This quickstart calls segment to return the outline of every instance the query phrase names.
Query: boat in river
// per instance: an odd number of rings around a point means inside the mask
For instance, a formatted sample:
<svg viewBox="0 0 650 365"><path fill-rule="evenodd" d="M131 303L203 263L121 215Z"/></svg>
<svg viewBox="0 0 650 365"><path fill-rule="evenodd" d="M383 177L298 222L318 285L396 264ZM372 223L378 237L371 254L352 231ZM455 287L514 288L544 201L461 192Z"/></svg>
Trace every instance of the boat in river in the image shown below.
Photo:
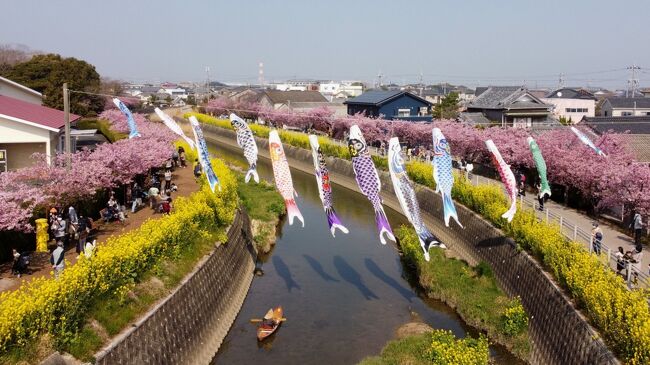
<svg viewBox="0 0 650 365"><path fill-rule="evenodd" d="M279 306L274 309L272 307L265 315L260 325L257 330L257 337L260 342L275 332L282 322L283 316L283 310L281 306Z"/></svg>

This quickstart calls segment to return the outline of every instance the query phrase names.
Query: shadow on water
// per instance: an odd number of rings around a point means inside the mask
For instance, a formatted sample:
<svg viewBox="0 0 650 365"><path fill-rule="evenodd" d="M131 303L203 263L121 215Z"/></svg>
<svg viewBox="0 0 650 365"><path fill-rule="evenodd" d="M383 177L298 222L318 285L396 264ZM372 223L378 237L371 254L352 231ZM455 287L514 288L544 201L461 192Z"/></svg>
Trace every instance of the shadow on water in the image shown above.
<svg viewBox="0 0 650 365"><path fill-rule="evenodd" d="M415 295L412 291L399 284L396 280L389 276L370 258L366 258L364 261L365 266L372 274L385 283L393 288L408 301L411 302Z"/></svg>
<svg viewBox="0 0 650 365"><path fill-rule="evenodd" d="M292 288L295 288L300 291L300 287L294 279L288 267L284 261L278 256L273 256L272 259L273 264L276 271L284 281L288 291L291 292Z"/></svg>
<svg viewBox="0 0 650 365"><path fill-rule="evenodd" d="M343 279L345 281L355 286L367 300L376 299L380 298L372 292L364 283L359 273L351 266L340 256L336 255L333 259L333 263L338 273Z"/></svg>
<svg viewBox="0 0 650 365"><path fill-rule="evenodd" d="M306 260L310 266L323 280L328 281L334 282L338 282L341 281L331 276L327 273L324 270L322 266L319 261L309 255L303 254L303 256Z"/></svg>

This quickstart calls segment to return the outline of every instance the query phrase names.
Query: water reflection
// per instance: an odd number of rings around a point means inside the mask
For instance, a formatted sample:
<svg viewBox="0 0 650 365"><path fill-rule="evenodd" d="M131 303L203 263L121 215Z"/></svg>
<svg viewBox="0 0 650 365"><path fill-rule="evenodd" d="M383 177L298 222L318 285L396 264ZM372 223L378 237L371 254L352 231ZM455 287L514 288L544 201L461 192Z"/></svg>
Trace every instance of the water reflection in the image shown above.
<svg viewBox="0 0 650 365"><path fill-rule="evenodd" d="M303 254L302 256L304 257L310 266L323 280L328 281L335 282L339 282L339 280L331 276L327 273L324 270L322 266L319 261L309 255Z"/></svg>
<svg viewBox="0 0 650 365"><path fill-rule="evenodd" d="M365 284L360 274L351 266L340 256L336 255L333 260L333 263L338 273L343 279L345 281L355 286L367 300L376 299L380 298L372 292Z"/></svg>
<svg viewBox="0 0 650 365"><path fill-rule="evenodd" d="M364 261L365 267L376 277L388 285L392 287L407 300L411 302L415 295L412 291L406 288L400 284L394 279L386 274L372 259L366 258Z"/></svg>

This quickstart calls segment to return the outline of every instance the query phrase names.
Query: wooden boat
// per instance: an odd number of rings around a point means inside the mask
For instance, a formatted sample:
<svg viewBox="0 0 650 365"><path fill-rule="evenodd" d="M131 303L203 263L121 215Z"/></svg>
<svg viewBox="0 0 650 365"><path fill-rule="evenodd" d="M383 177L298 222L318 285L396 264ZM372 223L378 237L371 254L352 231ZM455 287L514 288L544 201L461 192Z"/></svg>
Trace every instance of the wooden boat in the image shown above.
<svg viewBox="0 0 650 365"><path fill-rule="evenodd" d="M282 322L283 314L283 310L281 306L279 306L274 309L272 308L265 314L264 319L260 325L257 329L257 337L260 342L275 332Z"/></svg>

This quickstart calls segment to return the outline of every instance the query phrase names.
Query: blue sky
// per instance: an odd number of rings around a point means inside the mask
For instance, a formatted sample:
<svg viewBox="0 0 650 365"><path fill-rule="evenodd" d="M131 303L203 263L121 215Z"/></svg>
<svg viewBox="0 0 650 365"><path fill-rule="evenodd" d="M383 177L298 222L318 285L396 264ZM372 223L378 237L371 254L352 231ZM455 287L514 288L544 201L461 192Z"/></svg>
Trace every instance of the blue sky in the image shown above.
<svg viewBox="0 0 650 365"><path fill-rule="evenodd" d="M417 81L421 72L426 82L446 81L471 85L526 84L530 86L556 85L559 73L564 73L568 84L624 88L629 72L622 70L633 63L650 68L650 33L647 29L650 1L560 1L446 0L432 1L336 0L326 1L290 0L204 1L196 0L172 1L4 0L0 13L0 43L24 44L34 49L80 58L94 64L102 75L131 81L152 80L205 80L205 66L211 68L211 78L226 81L257 82L258 62L263 61L267 81L290 78L355 79L372 81L381 70L385 81L404 82ZM642 85L650 85L650 69L644 69L639 75Z"/></svg>

